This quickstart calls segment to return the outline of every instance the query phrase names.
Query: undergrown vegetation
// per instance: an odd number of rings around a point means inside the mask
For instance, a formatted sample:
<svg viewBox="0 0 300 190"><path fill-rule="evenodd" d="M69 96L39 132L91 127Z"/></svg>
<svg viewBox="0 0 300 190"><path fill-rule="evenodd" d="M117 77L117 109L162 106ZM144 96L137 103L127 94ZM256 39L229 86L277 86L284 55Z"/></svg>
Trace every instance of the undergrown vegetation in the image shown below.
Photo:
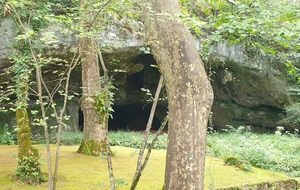
<svg viewBox="0 0 300 190"><path fill-rule="evenodd" d="M135 148L140 148L142 142L144 138L144 134L143 132L125 131L111 131L109 132L109 136L110 144L113 146L121 146ZM162 133L158 138L154 146L153 145L153 149L166 149L167 143L167 135L166 133ZM155 135L156 134L150 134L149 139L147 146L149 146L151 143Z"/></svg>
<svg viewBox="0 0 300 190"><path fill-rule="evenodd" d="M229 156L237 158L249 162L253 166L274 171L283 172L293 177L300 177L300 147L299 134L295 133L287 132L283 132L282 128L278 129L275 134L259 134L253 133L245 127L242 126L236 129L231 127L227 132L221 133L212 133L207 136L207 154L213 156L217 157L226 158Z"/></svg>
<svg viewBox="0 0 300 190"><path fill-rule="evenodd" d="M0 130L0 144L9 145L15 144L14 143L14 139L13 139L14 137L12 131L10 131L8 126L6 123Z"/></svg>
<svg viewBox="0 0 300 190"><path fill-rule="evenodd" d="M237 128L229 127L228 131L220 132L221 133L215 132L207 134L207 155L223 158L227 165L234 165L243 170L247 171L251 171L251 166L285 173L293 177L300 177L300 146L299 135L297 131L293 132L285 131L284 133L281 127L273 134L258 134L251 132L251 129L243 126ZM140 132L112 131L109 134L111 145L116 146L122 146L136 148L140 146L144 134ZM154 147L154 149L166 149L167 141L167 134L162 134ZM153 134L149 137L152 138Z"/></svg>
<svg viewBox="0 0 300 190"><path fill-rule="evenodd" d="M79 145L81 141L83 136L82 132L69 132L65 131L61 133L61 142L60 140L61 145L75 145L75 144ZM57 136L53 136L55 137L51 138L51 143L56 143Z"/></svg>
<svg viewBox="0 0 300 190"><path fill-rule="evenodd" d="M17 168L13 177L15 181L16 180L21 181L30 184L38 184L45 181L44 177L41 171L40 161L39 160L38 150L35 148L31 147L30 153L26 156L25 155L21 161L18 157L17 159L18 163L19 163Z"/></svg>
<svg viewBox="0 0 300 190"><path fill-rule="evenodd" d="M226 165L233 165L242 170L249 171L254 167L285 173L292 177L300 177L300 134L296 131L291 132L289 131L285 131L284 128L279 127L275 133L269 134L259 134L251 132L250 128L242 126L235 128L228 126L230 128L222 132L212 132L207 135L207 144L206 149L207 155L222 158L223 158ZM112 146L120 146L134 148L139 148L144 137L144 132L126 131L109 131L109 139ZM79 145L82 138L82 132L62 132L61 145ZM167 143L167 134L163 133L159 137L154 146L153 149L166 149ZM150 134L148 145L153 141L154 134ZM0 139L5 138L8 134L1 132ZM36 143L44 143L42 139ZM53 137L52 143L55 143L55 137ZM1 140L1 144L5 144Z"/></svg>

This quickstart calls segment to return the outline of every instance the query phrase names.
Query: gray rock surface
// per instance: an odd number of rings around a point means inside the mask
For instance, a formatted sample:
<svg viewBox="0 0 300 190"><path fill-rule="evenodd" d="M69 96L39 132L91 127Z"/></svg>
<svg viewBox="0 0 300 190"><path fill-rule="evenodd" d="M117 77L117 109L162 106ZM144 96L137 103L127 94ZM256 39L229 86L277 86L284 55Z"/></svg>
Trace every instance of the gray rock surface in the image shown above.
<svg viewBox="0 0 300 190"><path fill-rule="evenodd" d="M209 60L205 65L210 76L215 95L215 101L212 109L213 115L213 123L216 128L222 128L226 125L231 125L235 126L244 125L248 125L257 126L261 128L276 128L280 119L284 118L283 108L287 105L291 105L292 101L286 89L287 85L287 81L283 69L278 66L275 61L271 61L264 57L250 56L244 53L243 47L238 44L229 45L225 43L219 43L212 48ZM110 75L114 77L114 83L117 88L115 106L133 104L142 106L146 104L147 96L139 88L151 89L149 90L154 93L159 77L159 73L156 68L149 66L156 63L150 54L144 54L139 48L146 46L143 36L143 30L140 23L136 23L140 30L134 33L122 27L115 25L111 26L99 36L105 62L107 63ZM57 26L51 26L43 30L41 36L41 42L48 47L44 49L44 55L70 60L75 52L78 45L78 39L75 35L70 33L62 27ZM16 28L10 19L2 19L0 22L0 32L7 35L0 35L0 69L7 68L10 64L8 57L11 53L16 51L9 47L16 34ZM80 66L75 69L71 82L71 91L80 92L81 81ZM79 105L78 101L73 101L69 106L70 114L74 117L78 116L77 112L71 109L78 109ZM74 118L70 126L75 129L79 118ZM160 103L164 111L167 105L165 100ZM196 40L197 48L201 48L201 40ZM156 116L162 121L163 115L160 110L160 114Z"/></svg>
<svg viewBox="0 0 300 190"><path fill-rule="evenodd" d="M14 50L15 49L11 48L13 40L16 35L16 27L11 19L3 19L1 20L0 21L0 62L0 69L2 69L7 67L11 64L9 64L8 56L14 52Z"/></svg>

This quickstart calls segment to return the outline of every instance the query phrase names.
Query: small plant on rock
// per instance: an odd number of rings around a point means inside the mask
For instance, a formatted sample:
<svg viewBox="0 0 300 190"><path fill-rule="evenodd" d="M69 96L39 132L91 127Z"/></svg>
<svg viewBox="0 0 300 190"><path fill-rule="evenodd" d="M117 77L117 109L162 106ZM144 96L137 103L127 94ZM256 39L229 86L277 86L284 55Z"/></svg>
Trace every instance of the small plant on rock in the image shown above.
<svg viewBox="0 0 300 190"><path fill-rule="evenodd" d="M241 159L235 156L226 156L224 160L226 165L231 165L236 167L244 171L252 171L252 167L250 163L248 161L244 160Z"/></svg>

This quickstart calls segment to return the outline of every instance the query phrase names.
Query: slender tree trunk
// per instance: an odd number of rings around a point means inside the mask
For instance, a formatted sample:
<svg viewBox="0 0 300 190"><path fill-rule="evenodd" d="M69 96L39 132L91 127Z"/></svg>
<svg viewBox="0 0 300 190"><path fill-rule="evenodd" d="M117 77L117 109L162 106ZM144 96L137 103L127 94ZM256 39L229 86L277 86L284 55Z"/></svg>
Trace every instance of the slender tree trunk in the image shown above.
<svg viewBox="0 0 300 190"><path fill-rule="evenodd" d="M36 78L37 86L37 93L41 110L42 116L41 121L42 119L41 123L44 129L45 140L46 142L47 153L48 179L48 190L52 190L52 179L53 181L52 170L51 155L50 140L48 130L47 120L43 97L42 78L41 65L39 61L35 55L34 51L31 47L31 43L30 46L31 53L35 61Z"/></svg>
<svg viewBox="0 0 300 190"><path fill-rule="evenodd" d="M135 190L143 171L147 164L148 160L149 160L152 147L150 146L148 150L148 152L145 159L144 158L144 162L142 164L142 159L143 159L146 146L149 137L156 108L159 98L160 92L162 88L163 84L163 78L161 75L159 81L156 91L155 95L151 109L148 121L145 132L145 135L141 145L139 154L137 164L136 170L134 175L130 189L131 190ZM156 134L155 138L152 141L152 145L155 142L162 129L164 128L165 125L163 125L163 127L160 127Z"/></svg>
<svg viewBox="0 0 300 190"><path fill-rule="evenodd" d="M28 116L26 108L18 108L16 112L17 130L17 135L18 149L18 153L19 165L22 164L23 160L24 157L28 157L30 154L31 143L30 136L30 129Z"/></svg>
<svg viewBox="0 0 300 190"><path fill-rule="evenodd" d="M84 120L84 128L83 132L84 134L83 139L79 148L78 152L86 154L98 155L101 152L106 152L106 127L105 116L102 117L97 114L94 105L95 95L101 91L100 77L100 73L98 64L97 59L97 44L95 40L85 34L84 33L85 37L80 38L80 47L82 70L82 93L81 108L83 112ZM92 1L85 0L81 0L81 4L84 9L84 14L82 17L82 27L88 32L91 23L95 15L89 11L89 7L92 7Z"/></svg>
<svg viewBox="0 0 300 190"><path fill-rule="evenodd" d="M17 93L18 93L18 100L16 114L17 131L18 151L19 165L23 160L23 158L29 156L31 144L30 135L30 128L27 110L26 108L27 102L27 97L28 85L26 79L21 79L20 82L21 87L20 88ZM27 73L22 76L21 74L21 77L28 78Z"/></svg>
<svg viewBox="0 0 300 190"><path fill-rule="evenodd" d="M111 89L109 87L110 83L109 85L108 71L105 65L100 48L98 46L98 54L99 60L103 70L105 83L105 90L104 88L105 94L105 102L106 112L104 116L105 118L105 123L106 127L105 128L106 136L108 136L108 125L109 115L109 111L108 107L112 106L110 104L110 102L109 93ZM106 154L108 168L110 181L110 189L112 190L116 190L115 183L113 172L113 168L111 158L113 154L112 153L110 147L110 143L108 138L106 138Z"/></svg>
<svg viewBox="0 0 300 190"><path fill-rule="evenodd" d="M145 30L148 39L151 44L152 51L164 77L168 96L169 112L168 145L167 150L166 167L164 187L165 190L180 190L185 189L194 190L202 190L204 185L205 148L207 123L213 99L213 95L212 88L207 77L202 61L195 47L194 40L188 29L179 21L176 15L179 15L179 8L176 0L143 0L145 4L150 3L144 10Z"/></svg>

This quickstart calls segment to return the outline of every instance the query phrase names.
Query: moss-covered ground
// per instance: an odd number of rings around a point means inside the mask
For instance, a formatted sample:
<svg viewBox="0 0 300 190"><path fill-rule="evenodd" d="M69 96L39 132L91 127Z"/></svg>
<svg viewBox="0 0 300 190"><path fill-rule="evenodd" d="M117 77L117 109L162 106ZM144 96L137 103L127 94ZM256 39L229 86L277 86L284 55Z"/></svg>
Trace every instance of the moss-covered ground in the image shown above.
<svg viewBox="0 0 300 190"><path fill-rule="evenodd" d="M108 171L105 157L97 156L89 156L76 153L78 146L61 146L61 150L59 168L59 180L57 186L57 190L104 190L109 189L109 184ZM206 160L205 189L215 189L236 186L242 186L248 184L255 184L265 182L283 181L291 179L284 174L253 168L252 172L241 171L235 167L225 165L222 159L207 157ZM114 170L114 174L118 190L129 189L133 175L135 170L138 153L137 149L114 146L111 150L116 153L112 159ZM12 181L11 177L17 165L17 163L14 157L17 155L17 146L13 145L10 146L2 145L0 147L0 189L7 190L36 190L47 189L47 183L36 186L31 186ZM161 189L163 184L165 160L165 150L153 150L149 163L143 174L137 188L139 190L152 190ZM42 145L35 145L39 150L43 162L42 171L47 174L45 147ZM53 156L52 160L54 160L54 145L53 148Z"/></svg>

